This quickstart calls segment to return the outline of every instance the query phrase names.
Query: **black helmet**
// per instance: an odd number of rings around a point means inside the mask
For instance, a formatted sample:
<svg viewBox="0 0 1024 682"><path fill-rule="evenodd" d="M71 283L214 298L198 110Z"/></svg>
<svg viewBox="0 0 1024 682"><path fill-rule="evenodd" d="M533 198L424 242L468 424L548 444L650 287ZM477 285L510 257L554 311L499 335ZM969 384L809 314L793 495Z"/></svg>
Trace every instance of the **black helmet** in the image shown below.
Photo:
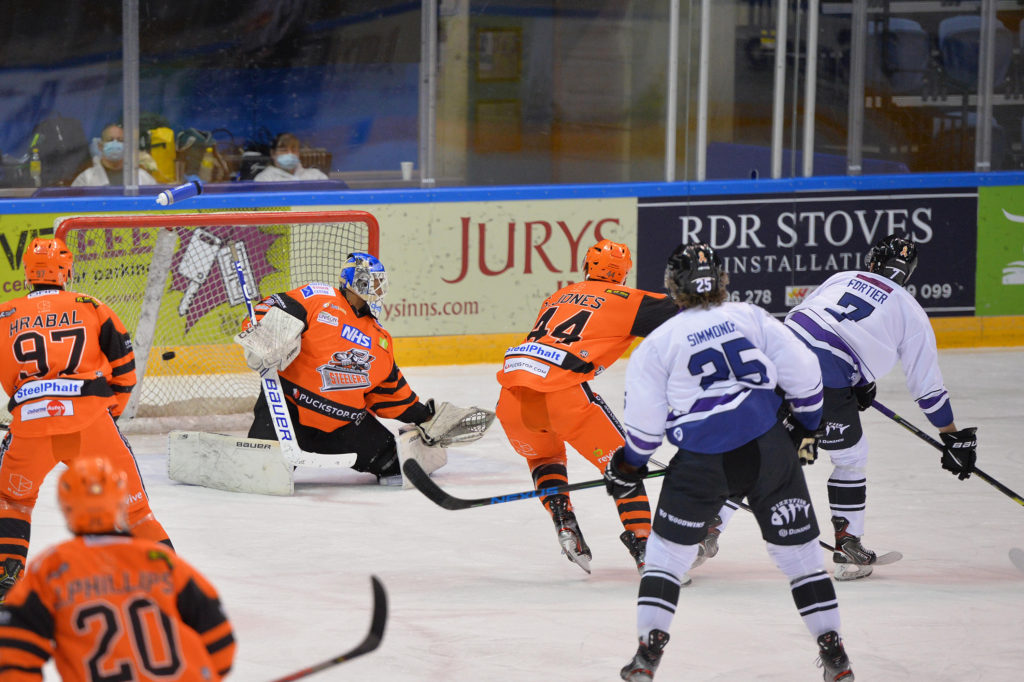
<svg viewBox="0 0 1024 682"><path fill-rule="evenodd" d="M671 297L677 301L681 295L702 297L715 293L721 288L722 262L712 247L704 243L687 245L680 243L669 257L665 272L665 287Z"/></svg>
<svg viewBox="0 0 1024 682"><path fill-rule="evenodd" d="M872 246L868 253L867 262L869 272L880 274L903 286L917 267L918 254L916 244L903 236L893 234L885 237Z"/></svg>

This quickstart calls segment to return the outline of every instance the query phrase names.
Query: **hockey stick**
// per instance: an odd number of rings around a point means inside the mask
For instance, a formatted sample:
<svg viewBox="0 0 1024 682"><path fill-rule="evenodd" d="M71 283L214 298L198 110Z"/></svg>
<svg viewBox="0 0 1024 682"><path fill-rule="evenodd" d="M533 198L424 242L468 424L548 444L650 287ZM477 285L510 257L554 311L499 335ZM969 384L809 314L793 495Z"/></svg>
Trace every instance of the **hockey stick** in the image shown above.
<svg viewBox="0 0 1024 682"><path fill-rule="evenodd" d="M271 420L285 460L293 466L309 466L322 468L351 467L356 463L357 453L325 454L304 452L297 443L292 422L278 374L275 370L269 368L260 372L262 389L271 413ZM233 263L251 324L256 325L257 321L252 301L252 295L245 278L244 268L233 243L230 248Z"/></svg>
<svg viewBox="0 0 1024 682"><path fill-rule="evenodd" d="M271 682L289 682L310 676L325 669L348 661L377 649L381 642L384 634L387 618L387 597L382 582L375 576L371 576L374 601L372 619L369 632L360 644L348 652L292 673L284 677L277 678Z"/></svg>
<svg viewBox="0 0 1024 682"><path fill-rule="evenodd" d="M431 501L445 509L454 510L485 506L564 493L571 491L604 486L606 482L603 478L547 488L537 489L482 498L461 498L451 495L443 490L429 477L416 460L410 459L405 461L402 468L407 479ZM662 469L649 472L644 478L664 477L666 470Z"/></svg>
<svg viewBox="0 0 1024 682"><path fill-rule="evenodd" d="M939 442L876 400L871 405L877 410L920 438L927 443L941 452L945 451L944 446ZM1020 505L1024 506L1024 498L976 467L971 473L977 476L994 487L1005 495L1009 497Z"/></svg>

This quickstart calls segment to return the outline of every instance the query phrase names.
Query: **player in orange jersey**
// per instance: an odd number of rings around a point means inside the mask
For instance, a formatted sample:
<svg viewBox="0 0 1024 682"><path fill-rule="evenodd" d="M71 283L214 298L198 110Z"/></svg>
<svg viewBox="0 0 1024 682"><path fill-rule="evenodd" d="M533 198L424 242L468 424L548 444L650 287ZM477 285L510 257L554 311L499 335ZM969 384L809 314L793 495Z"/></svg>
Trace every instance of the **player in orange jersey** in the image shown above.
<svg viewBox="0 0 1024 682"><path fill-rule="evenodd" d="M273 294L254 307L258 324L250 330L249 320L242 322L243 332L234 338L244 347L248 366L257 371L268 368L276 369L288 404L298 445L305 451L327 454L355 452L358 457L353 469L375 474L381 484L402 484L395 436L376 417L388 418L420 426L426 433L435 414L433 400L420 401L395 362L393 339L375 317L388 288L387 274L379 260L368 253L350 254L340 274L339 288L315 282L287 292ZM277 440L265 396L261 394L254 408L254 420L247 435L251 438Z"/></svg>
<svg viewBox="0 0 1024 682"><path fill-rule="evenodd" d="M61 239L34 239L24 256L26 277L34 290L25 296L0 305L0 382L10 398L9 406L13 419L0 447L0 600L18 578L28 553L32 513L41 483L58 462L70 463L86 449L108 453L118 467L127 471L130 497L128 520L131 534L171 545L166 532L153 515L132 451L115 424L135 384L135 363L129 333L111 309L91 296L64 290L72 278L73 256Z"/></svg>
<svg viewBox="0 0 1024 682"><path fill-rule="evenodd" d="M0 609L0 679L11 682L41 682L43 665L52 657L64 682L94 682L99 680L209 682L220 680L229 672L236 651L232 627L221 607L216 590L203 576L164 545L128 535L128 475L104 457L83 455L75 459L59 479L57 497L68 527L76 537L50 548L33 560Z"/></svg>
<svg viewBox="0 0 1024 682"><path fill-rule="evenodd" d="M611 454L625 443L623 429L610 409L587 383L617 360L636 337L645 336L679 310L666 296L635 289L623 284L632 266L628 246L603 239L588 250L583 265L585 280L562 288L544 300L533 329L522 344L508 349L498 379L502 387L495 411L513 448L527 460L537 490L567 484L565 441L603 472ZM642 483L633 495L615 500L624 530L620 537L641 570L652 514ZM583 538L567 493L540 497L553 519L565 555L589 573L590 550Z"/></svg>

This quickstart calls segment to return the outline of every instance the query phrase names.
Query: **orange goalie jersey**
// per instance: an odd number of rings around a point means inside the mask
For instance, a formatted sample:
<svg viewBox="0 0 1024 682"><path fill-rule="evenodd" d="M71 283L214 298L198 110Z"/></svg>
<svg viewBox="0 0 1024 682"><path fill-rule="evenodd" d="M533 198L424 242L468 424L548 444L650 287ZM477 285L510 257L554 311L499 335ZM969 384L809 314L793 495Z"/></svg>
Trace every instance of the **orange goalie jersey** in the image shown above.
<svg viewBox="0 0 1024 682"><path fill-rule="evenodd" d="M236 648L231 624L223 612L216 591L204 577L165 546L142 539L118 535L83 535L51 548L32 563L0 608L0 679L9 682L40 682L43 665L52 655L64 682L95 682L99 680L206 682L221 680L231 668Z"/></svg>
<svg viewBox="0 0 1024 682"><path fill-rule="evenodd" d="M135 384L135 363L130 338L124 326L110 308L91 296L58 289L39 289L15 300L0 305L0 382L10 398L9 408L13 416L11 432L30 437L77 432L109 409L116 416L122 411Z"/></svg>
<svg viewBox="0 0 1024 682"><path fill-rule="evenodd" d="M506 350L503 368L497 375L498 383L507 388L522 386L541 392L554 392L588 381L618 360L636 336L645 336L678 311L675 305L666 297L607 281L588 280L568 285L548 297L543 303L533 329L523 343Z"/></svg>
<svg viewBox="0 0 1024 682"><path fill-rule="evenodd" d="M372 315L357 313L338 289L321 283L311 283L291 291L270 296L254 307L258 320L274 305L305 322L299 355L279 375L287 399L298 408L299 423L327 433L352 422L359 423L368 409L380 417L398 419L411 407L419 405L419 400L395 363L392 338ZM246 319L243 330L250 325Z"/></svg>

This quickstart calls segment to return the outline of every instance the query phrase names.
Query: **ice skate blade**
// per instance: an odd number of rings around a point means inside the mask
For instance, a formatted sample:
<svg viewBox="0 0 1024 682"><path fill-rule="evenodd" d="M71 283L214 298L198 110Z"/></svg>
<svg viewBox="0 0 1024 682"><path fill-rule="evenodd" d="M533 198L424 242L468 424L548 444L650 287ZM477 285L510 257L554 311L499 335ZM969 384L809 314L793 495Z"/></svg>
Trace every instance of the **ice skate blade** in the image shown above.
<svg viewBox="0 0 1024 682"><path fill-rule="evenodd" d="M868 577L873 573L873 567L869 565L845 564L836 564L833 577L837 581L850 581Z"/></svg>
<svg viewBox="0 0 1024 682"><path fill-rule="evenodd" d="M591 574L590 560L587 556L576 551L577 541L575 534L567 530L559 531L558 538L564 554L574 563L580 566L587 574Z"/></svg>

